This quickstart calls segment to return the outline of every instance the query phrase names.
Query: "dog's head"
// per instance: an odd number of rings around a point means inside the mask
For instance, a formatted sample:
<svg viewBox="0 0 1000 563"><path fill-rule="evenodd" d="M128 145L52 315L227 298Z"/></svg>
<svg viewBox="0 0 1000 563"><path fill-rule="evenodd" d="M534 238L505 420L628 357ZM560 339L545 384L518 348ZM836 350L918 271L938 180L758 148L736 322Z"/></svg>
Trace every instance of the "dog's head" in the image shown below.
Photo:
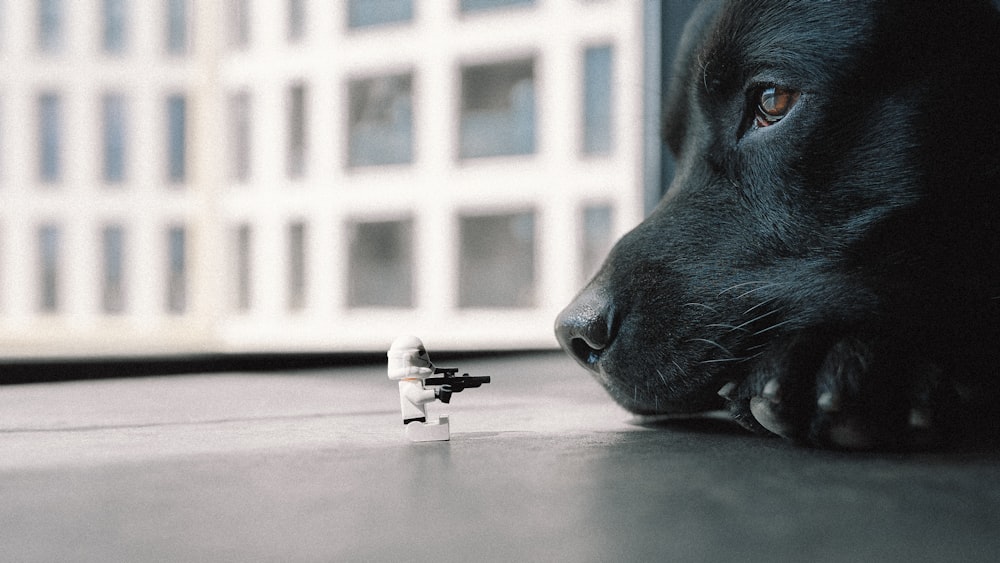
<svg viewBox="0 0 1000 563"><path fill-rule="evenodd" d="M599 273L557 320L556 333L563 347L594 374L620 404L638 414L690 412L719 407L718 389L728 382L742 380L768 348L804 332L891 334L931 355L966 354L997 334L999 193L1000 185L1000 18L987 0L942 3L906 0L862 0L846 2L737 0L709 3L698 10L687 27L665 105L665 138L677 162L676 174L662 202L644 222L618 242Z"/></svg>

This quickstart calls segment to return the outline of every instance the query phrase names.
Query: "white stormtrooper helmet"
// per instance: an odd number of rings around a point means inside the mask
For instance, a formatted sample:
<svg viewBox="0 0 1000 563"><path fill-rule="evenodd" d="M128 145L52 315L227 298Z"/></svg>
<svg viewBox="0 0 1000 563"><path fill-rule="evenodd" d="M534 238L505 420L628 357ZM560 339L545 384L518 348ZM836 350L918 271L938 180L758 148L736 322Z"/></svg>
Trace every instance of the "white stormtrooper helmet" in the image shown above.
<svg viewBox="0 0 1000 563"><path fill-rule="evenodd" d="M387 353L388 361L388 377L393 380L399 380L415 376L417 371L409 368L432 368L428 354L421 340L414 336L407 335L396 338L392 343Z"/></svg>

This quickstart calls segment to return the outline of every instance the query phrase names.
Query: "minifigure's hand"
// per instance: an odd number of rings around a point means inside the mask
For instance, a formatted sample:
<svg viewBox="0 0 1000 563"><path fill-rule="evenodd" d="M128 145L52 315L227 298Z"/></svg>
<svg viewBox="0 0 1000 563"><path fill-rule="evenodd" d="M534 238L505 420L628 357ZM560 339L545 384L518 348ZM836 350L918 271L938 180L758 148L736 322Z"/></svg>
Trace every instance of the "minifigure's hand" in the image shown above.
<svg viewBox="0 0 1000 563"><path fill-rule="evenodd" d="M442 385L439 389L435 390L435 394L438 399L442 402L448 404L450 400L452 393L452 389L450 385Z"/></svg>
<svg viewBox="0 0 1000 563"><path fill-rule="evenodd" d="M418 375L423 376L428 376L433 375L434 370L432 368L424 367L419 367L418 370Z"/></svg>

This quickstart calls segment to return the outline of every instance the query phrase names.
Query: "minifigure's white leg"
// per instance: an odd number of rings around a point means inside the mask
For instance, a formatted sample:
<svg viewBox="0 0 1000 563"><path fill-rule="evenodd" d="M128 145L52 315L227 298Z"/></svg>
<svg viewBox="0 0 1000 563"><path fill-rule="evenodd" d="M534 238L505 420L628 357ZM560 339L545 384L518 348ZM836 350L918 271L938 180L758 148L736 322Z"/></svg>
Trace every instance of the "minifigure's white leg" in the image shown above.
<svg viewBox="0 0 1000 563"><path fill-rule="evenodd" d="M450 440L450 429L448 415L443 415L437 421L422 423L414 421L406 425L405 429L405 433L408 439L415 442L440 441L446 441Z"/></svg>

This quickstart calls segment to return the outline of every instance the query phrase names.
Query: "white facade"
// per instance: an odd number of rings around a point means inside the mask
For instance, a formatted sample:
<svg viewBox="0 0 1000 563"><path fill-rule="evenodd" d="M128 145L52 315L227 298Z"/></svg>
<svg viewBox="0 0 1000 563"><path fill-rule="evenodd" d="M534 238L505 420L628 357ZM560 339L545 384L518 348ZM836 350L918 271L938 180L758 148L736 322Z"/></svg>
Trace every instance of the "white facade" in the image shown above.
<svg viewBox="0 0 1000 563"><path fill-rule="evenodd" d="M642 3L629 0L228 0L42 0L2 3L0 90L0 353L10 356L200 352L382 350L400 333L417 333L434 349L553 347L552 321L611 243L640 219L642 212Z"/></svg>

